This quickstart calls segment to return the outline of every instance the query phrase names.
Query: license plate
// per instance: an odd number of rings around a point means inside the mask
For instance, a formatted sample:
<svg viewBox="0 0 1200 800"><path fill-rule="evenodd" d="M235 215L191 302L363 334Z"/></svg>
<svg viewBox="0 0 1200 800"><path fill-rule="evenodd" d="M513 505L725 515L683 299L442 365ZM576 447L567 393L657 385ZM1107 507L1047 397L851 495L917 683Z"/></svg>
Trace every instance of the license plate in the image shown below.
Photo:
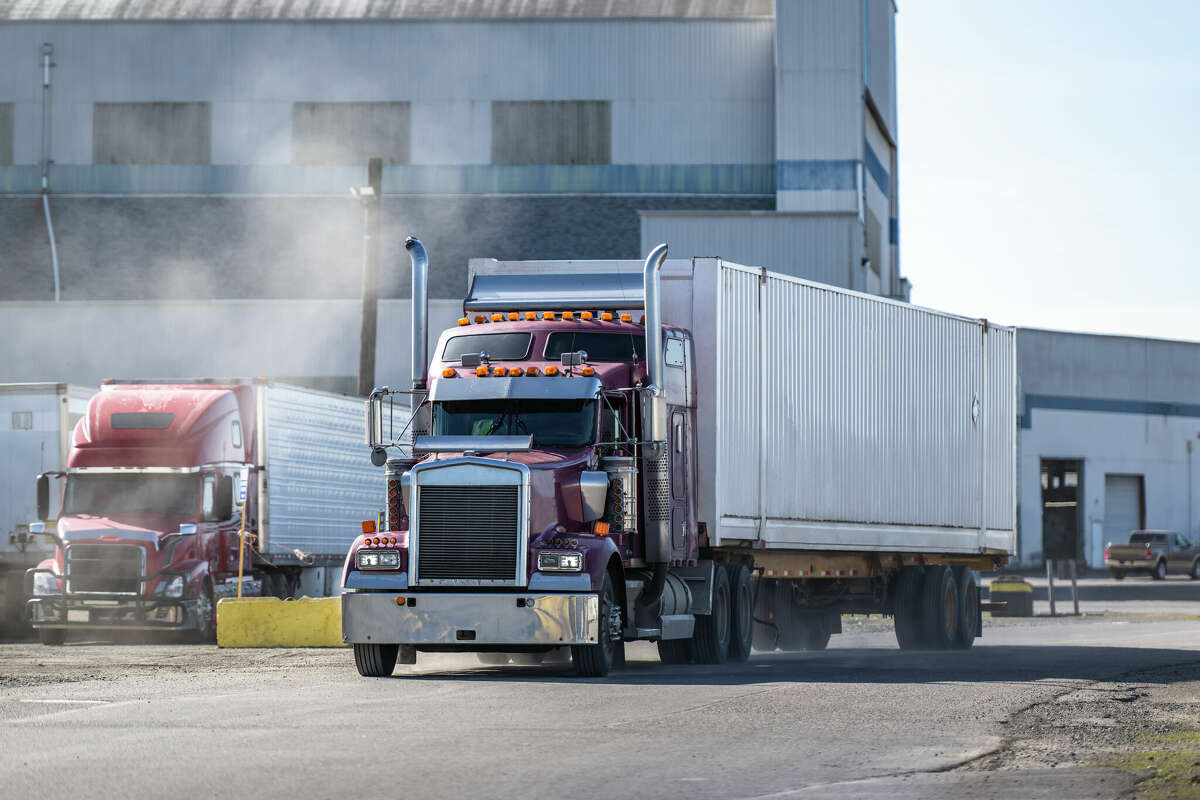
<svg viewBox="0 0 1200 800"><path fill-rule="evenodd" d="M67 622L78 622L85 623L90 622L90 611L86 610L68 610L67 615Z"/></svg>

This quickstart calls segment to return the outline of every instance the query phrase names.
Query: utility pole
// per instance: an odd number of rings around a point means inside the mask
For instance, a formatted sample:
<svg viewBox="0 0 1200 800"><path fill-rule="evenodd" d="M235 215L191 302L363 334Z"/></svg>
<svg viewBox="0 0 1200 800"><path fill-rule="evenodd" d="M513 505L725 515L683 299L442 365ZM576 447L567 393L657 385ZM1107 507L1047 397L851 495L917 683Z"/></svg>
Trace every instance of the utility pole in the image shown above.
<svg viewBox="0 0 1200 800"><path fill-rule="evenodd" d="M357 389L359 395L368 396L374 388L376 342L378 307L380 248L380 214L382 158L373 157L368 160L368 185L351 191L359 198L364 210L362 298L360 349Z"/></svg>

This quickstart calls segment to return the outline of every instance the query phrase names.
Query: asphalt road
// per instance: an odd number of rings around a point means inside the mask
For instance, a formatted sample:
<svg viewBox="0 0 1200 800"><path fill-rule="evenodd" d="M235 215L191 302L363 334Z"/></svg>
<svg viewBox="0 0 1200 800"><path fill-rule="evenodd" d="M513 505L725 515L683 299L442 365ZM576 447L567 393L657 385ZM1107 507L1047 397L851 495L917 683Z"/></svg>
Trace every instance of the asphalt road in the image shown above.
<svg viewBox="0 0 1200 800"><path fill-rule="evenodd" d="M993 625L972 652L901 652L876 619L837 637L823 653L756 654L748 664L722 667L663 666L648 647L631 648L630 667L605 679L576 680L561 667L501 668L476 666L473 657L424 656L417 667L399 667L393 679L360 679L346 650L221 650L205 646L0 645L0 785L3 797L141 797L233 795L258 798L359 797L719 797L1109 797L1130 789L1129 774L1081 767L983 772L955 768L1000 746L1008 719L1020 710L1132 670L1200 661L1200 621L1181 618L1121 619L1007 621Z"/></svg>

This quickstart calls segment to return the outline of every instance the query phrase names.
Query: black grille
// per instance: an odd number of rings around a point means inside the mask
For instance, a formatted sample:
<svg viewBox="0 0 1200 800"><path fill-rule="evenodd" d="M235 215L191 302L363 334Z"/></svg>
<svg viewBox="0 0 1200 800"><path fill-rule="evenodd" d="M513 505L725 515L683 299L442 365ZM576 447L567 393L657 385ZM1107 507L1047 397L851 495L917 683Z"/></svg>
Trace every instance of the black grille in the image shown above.
<svg viewBox="0 0 1200 800"><path fill-rule="evenodd" d="M91 544L71 544L66 551L68 583L67 588L68 593L126 593L135 594L139 592L139 579L142 573L143 552L142 547L127 545Z"/></svg>
<svg viewBox="0 0 1200 800"><path fill-rule="evenodd" d="M444 580L489 581L511 583L515 581L521 539L518 525L520 488L515 486L420 486L419 493L417 548L417 580Z"/></svg>

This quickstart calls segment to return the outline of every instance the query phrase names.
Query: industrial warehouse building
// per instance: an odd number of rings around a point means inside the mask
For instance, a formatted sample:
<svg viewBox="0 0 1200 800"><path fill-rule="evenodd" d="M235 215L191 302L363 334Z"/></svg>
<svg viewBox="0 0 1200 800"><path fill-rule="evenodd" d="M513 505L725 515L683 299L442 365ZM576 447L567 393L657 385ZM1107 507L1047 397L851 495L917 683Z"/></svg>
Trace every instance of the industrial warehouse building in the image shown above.
<svg viewBox="0 0 1200 800"><path fill-rule="evenodd" d="M360 291L361 211L347 189L364 184L367 158L383 158L384 297L407 295L402 239L420 235L433 257L432 296L461 297L468 259L637 258L660 239L671 240L674 256L711 254L878 294L908 298L898 263L894 6L890 0L368 0L353 3L233 2L126 3L116 0L41 0L0 5L0 239L6 243L3 301L53 298L47 215L54 226L63 299L352 298ZM41 203L44 174L49 213Z"/></svg>
<svg viewBox="0 0 1200 800"><path fill-rule="evenodd" d="M1097 569L1103 567L1105 542L1127 541L1130 530L1148 528L1171 530L1195 541L1199 470L1192 467L1200 449L1200 343L1022 329L1018 333L1019 418L1018 423L1019 550L1021 563L1033 567L1047 559L1075 559Z"/></svg>

